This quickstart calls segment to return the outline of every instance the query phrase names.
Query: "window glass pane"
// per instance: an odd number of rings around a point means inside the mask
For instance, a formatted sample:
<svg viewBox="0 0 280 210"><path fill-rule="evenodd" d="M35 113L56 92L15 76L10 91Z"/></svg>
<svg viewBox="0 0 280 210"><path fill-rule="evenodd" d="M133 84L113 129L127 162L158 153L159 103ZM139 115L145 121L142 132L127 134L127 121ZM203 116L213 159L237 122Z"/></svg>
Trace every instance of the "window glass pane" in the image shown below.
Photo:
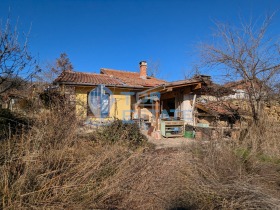
<svg viewBox="0 0 280 210"><path fill-rule="evenodd" d="M107 117L109 114L109 94L105 94L103 95L102 96L101 105L100 110L101 108L101 117Z"/></svg>
<svg viewBox="0 0 280 210"><path fill-rule="evenodd" d="M104 91L104 90L102 86L99 86L93 90L89 93L88 102L90 109L96 118L97 117L106 117L109 115L110 103L110 95Z"/></svg>

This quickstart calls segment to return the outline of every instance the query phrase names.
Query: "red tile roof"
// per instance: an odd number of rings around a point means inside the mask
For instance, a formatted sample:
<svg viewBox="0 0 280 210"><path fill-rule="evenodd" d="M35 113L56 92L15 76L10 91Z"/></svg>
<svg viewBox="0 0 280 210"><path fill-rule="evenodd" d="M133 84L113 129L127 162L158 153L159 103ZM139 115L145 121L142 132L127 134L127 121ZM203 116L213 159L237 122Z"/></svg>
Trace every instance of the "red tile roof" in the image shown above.
<svg viewBox="0 0 280 210"><path fill-rule="evenodd" d="M225 86L223 87L235 89L246 90L250 89L252 85L249 81L242 80L238 80L238 81L229 82L223 85ZM255 89L256 88L260 88L261 84L261 81L258 81L258 80L254 82Z"/></svg>
<svg viewBox="0 0 280 210"><path fill-rule="evenodd" d="M147 77L147 79L144 79L140 78L140 73L136 72L132 72L116 70L108 69L101 69L101 74L91 73L73 72L69 72L65 71L56 79L54 81L55 84L75 84L96 85L100 84L109 85L114 85L127 87L146 88L153 87L161 84L165 84L166 82L167 81L157 79L153 77Z"/></svg>
<svg viewBox="0 0 280 210"><path fill-rule="evenodd" d="M101 74L88 73L76 72L70 72L64 71L56 80L55 78L54 83L69 84L76 84L95 85L103 84L106 85L123 85L123 83L117 79L111 77L107 75Z"/></svg>
<svg viewBox="0 0 280 210"><path fill-rule="evenodd" d="M214 116L223 115L227 115L231 116L238 112L239 107L238 109L238 107L228 103L224 102L217 102L211 101L213 102L201 103L196 103L196 107L208 113L213 115Z"/></svg>
<svg viewBox="0 0 280 210"><path fill-rule="evenodd" d="M140 73L138 72L134 72L124 71L109 69L102 68L101 70L101 74L109 75L120 80L124 83L129 86L140 87L153 87L161 84L165 84L167 82L153 77L147 77L147 79L144 79L140 78Z"/></svg>

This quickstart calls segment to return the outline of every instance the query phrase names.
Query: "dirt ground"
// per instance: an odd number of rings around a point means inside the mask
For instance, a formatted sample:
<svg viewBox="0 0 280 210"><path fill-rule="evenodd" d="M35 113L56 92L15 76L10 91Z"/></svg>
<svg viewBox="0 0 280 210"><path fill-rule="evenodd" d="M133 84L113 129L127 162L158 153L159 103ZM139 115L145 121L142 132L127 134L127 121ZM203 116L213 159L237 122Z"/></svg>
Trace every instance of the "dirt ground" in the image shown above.
<svg viewBox="0 0 280 210"><path fill-rule="evenodd" d="M147 135L147 131L142 131L143 134L147 137L149 142L153 144L154 144L156 149L169 148L176 148L188 145L188 144L196 142L197 140L188 138L180 137L170 138L166 138L161 136L161 139L156 139L151 136ZM89 127L83 127L78 130L78 133L84 135L91 133L93 128Z"/></svg>
<svg viewBox="0 0 280 210"><path fill-rule="evenodd" d="M143 130L143 134L147 136L148 140L149 142L154 144L156 148L156 149L167 148L173 148L185 146L191 143L193 143L198 140L188 138L180 137L170 138L166 138L161 136L161 139L156 139L146 134L148 133L144 131Z"/></svg>

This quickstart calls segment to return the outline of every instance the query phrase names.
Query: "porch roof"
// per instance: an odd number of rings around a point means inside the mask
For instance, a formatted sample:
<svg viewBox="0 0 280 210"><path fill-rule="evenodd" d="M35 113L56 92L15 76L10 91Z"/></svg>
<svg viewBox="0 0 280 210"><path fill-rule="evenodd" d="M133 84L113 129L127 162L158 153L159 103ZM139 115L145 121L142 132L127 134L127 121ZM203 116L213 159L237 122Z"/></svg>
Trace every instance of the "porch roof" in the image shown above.
<svg viewBox="0 0 280 210"><path fill-rule="evenodd" d="M181 88L189 86L193 86L193 88L194 90L202 88L201 87L202 82L203 84L203 80L199 79L190 79L188 80L182 80L171 82L164 84L162 84L152 88L146 90L138 93L138 97L141 98L142 98L150 94L155 93L162 93L174 91L172 90L176 88Z"/></svg>

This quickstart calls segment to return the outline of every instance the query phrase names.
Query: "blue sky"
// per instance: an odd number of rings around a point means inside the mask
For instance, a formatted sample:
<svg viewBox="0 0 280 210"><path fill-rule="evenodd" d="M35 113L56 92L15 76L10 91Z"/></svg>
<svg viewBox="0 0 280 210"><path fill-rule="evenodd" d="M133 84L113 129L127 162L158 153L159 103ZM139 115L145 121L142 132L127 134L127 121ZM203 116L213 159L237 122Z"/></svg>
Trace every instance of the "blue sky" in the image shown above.
<svg viewBox="0 0 280 210"><path fill-rule="evenodd" d="M19 27L21 31L27 32L31 25L30 44L30 49L34 56L38 56L42 66L48 62L53 62L63 52L67 53L76 71L91 72L99 72L100 68L108 68L133 71L139 71L139 61L144 60L153 65L158 64L159 77L170 81L183 79L185 73L189 74L198 60L196 53L196 47L199 42L210 42L214 26L213 20L218 20L236 24L240 21L240 16L246 19L250 17L256 18L280 9L280 0L181 0L90 0L52 0L10 0L1 0L0 5L1 18L5 19L9 13L13 22L19 21ZM280 13L278 12L273 20L272 33L279 34L280 24ZM211 75L211 70L206 73Z"/></svg>

